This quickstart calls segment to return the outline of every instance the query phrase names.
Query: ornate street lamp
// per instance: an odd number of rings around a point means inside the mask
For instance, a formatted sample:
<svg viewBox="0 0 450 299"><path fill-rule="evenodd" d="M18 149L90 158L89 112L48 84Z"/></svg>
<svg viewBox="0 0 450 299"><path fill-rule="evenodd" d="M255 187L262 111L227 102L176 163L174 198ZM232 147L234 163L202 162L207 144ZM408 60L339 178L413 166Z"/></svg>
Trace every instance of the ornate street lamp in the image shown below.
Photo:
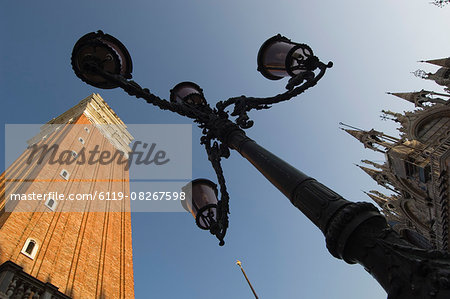
<svg viewBox="0 0 450 299"><path fill-rule="evenodd" d="M132 65L131 57L125 46L118 40L110 35L100 32L85 34L76 44L72 53L72 66L75 73L79 78L88 84L99 88L110 89L118 87L118 85L107 79L95 72L95 68L90 69L90 65L96 65L101 67L104 71L115 75L119 75L127 79L131 79Z"/></svg>
<svg viewBox="0 0 450 299"><path fill-rule="evenodd" d="M220 162L222 158L229 158L229 147L233 148L228 139L237 133L244 134L243 130L251 127L254 123L248 117L247 112L253 109L259 110L270 108L271 104L289 100L316 84L323 76L327 68L331 67L332 63L325 64L319 61L307 45L295 43L280 35L276 35L264 43L258 55L259 69L264 76L274 78L271 72L277 75L276 80L286 76L291 76L287 86L288 91L274 97L262 98L248 98L244 96L233 98L217 103L214 109L207 103L202 90L198 85L192 82L183 82L176 85L170 92L170 102L151 94L149 90L141 87L135 82L127 79L131 78L132 63L129 53L123 44L115 38L98 30L98 32L87 34L78 40L74 47L72 54L72 66L77 76L86 83L96 87L109 89L117 87L121 87L131 95L145 99L150 103L166 110L170 110L193 119L203 130L204 135L200 142L205 146L208 156L217 175L220 188L220 199L215 203L216 207L201 211L196 208L194 198L191 206L185 206L194 216L199 227L208 230L220 240L219 245L224 245L224 237L228 228L229 196L226 189L225 180ZM279 62L273 57L282 57L285 62L284 71L273 69L272 65ZM235 122L231 121L226 110L231 105L235 106L230 116L236 116ZM192 187L196 186L199 182L194 181Z"/></svg>
<svg viewBox="0 0 450 299"><path fill-rule="evenodd" d="M307 45L292 42L279 34L267 40L260 48L257 59L258 65L258 71L260 71L264 77L273 80L278 80L288 76L294 77L300 73L317 68L319 60L313 54L312 49Z"/></svg>
<svg viewBox="0 0 450 299"><path fill-rule="evenodd" d="M323 76L332 63L324 64L313 53L309 46L292 42L288 39L279 35L272 37L264 43L258 54L258 69L267 78L275 80L290 76L285 92L275 96L263 98L241 96L218 102L214 109L207 103L199 86L185 81L172 88L170 102L160 98L130 79L132 67L130 55L122 43L111 36L100 31L83 36L75 45L72 55L72 66L77 76L86 83L101 88L121 87L130 95L145 99L148 103L193 119L203 131L201 142L205 147L209 159L217 175L221 200L217 200L218 192L215 184L207 180L195 180L185 188L192 197L184 203L184 207L193 214L199 227L208 230L219 239L221 246L228 226L229 198L221 165L221 158L229 158L230 149L236 150L251 163L324 233L329 252L334 256L351 264L359 263L376 278L388 294L388 298L450 298L450 253L427 250L415 247L406 241L388 226L386 220L374 205L364 202L350 202L314 179L304 174L262 147L248 137L243 130L254 125L246 113L252 110L268 109L275 103L289 100L315 85Z"/></svg>
<svg viewBox="0 0 450 299"><path fill-rule="evenodd" d="M184 103L188 104L201 105L206 105L206 100L203 94L203 90L196 84L192 82L183 82L176 85L170 92L170 101L173 103L183 104Z"/></svg>
<svg viewBox="0 0 450 299"><path fill-rule="evenodd" d="M209 230L212 224L217 221L217 197L218 193L216 184L209 180L205 179L196 179L182 189L187 193L187 200L181 201L184 208L193 215L196 220L197 225L202 229Z"/></svg>
<svg viewBox="0 0 450 299"><path fill-rule="evenodd" d="M198 227L204 230L209 230L219 238L221 247L224 243L223 239L227 230L221 231L221 224L222 220L218 217L223 217L223 214L218 206L218 200L217 198L218 194L217 185L211 181L206 179L196 179L191 182L182 188L186 195L186 200L181 201L183 207L194 216Z"/></svg>

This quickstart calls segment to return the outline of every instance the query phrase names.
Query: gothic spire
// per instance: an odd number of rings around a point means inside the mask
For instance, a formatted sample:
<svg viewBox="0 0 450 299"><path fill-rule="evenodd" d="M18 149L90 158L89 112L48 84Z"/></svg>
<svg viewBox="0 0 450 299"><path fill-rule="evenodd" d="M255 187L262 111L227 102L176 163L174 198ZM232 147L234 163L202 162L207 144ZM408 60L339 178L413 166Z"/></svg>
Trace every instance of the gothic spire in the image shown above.
<svg viewBox="0 0 450 299"><path fill-rule="evenodd" d="M388 177L385 172L381 170L377 170L369 168L360 165L354 164L357 166L365 172L380 185L394 192L397 192L392 186L390 182Z"/></svg>
<svg viewBox="0 0 450 299"><path fill-rule="evenodd" d="M357 130L348 129L340 128L345 131L354 137L358 140L363 143L365 148L369 148L375 151L376 151L384 153L385 151L375 146L375 144L380 144L381 146L383 142L380 138L383 134L383 133L373 130L373 129L369 131Z"/></svg>
<svg viewBox="0 0 450 299"><path fill-rule="evenodd" d="M362 163L368 164L373 166L379 169L384 169L385 167L385 166L368 160L361 160Z"/></svg>
<svg viewBox="0 0 450 299"><path fill-rule="evenodd" d="M398 119L404 116L403 115L403 114L391 111L392 110L382 110L382 113L388 114L397 118Z"/></svg>
<svg viewBox="0 0 450 299"><path fill-rule="evenodd" d="M399 98L401 98L415 104L416 107L422 107L424 101L425 103L427 99L425 95L431 93L422 89L420 92L413 92L399 93L395 93L387 92L387 94L393 95Z"/></svg>
<svg viewBox="0 0 450 299"><path fill-rule="evenodd" d="M367 195L375 202L376 202L379 207L383 208L383 205L387 202L387 198L382 197L371 193L374 191L368 191L370 192L362 191Z"/></svg>
<svg viewBox="0 0 450 299"><path fill-rule="evenodd" d="M416 101L417 96L420 96L420 92L415 92L397 93L387 92L387 94L393 95L400 98L404 99L410 102L415 103Z"/></svg>
<svg viewBox="0 0 450 299"><path fill-rule="evenodd" d="M340 128L345 131L357 139L362 142L363 139L366 133L365 131L359 130L355 130Z"/></svg>
<svg viewBox="0 0 450 299"><path fill-rule="evenodd" d="M446 104L447 101L443 99L435 97L433 97L437 95L441 96L450 97L450 95L448 95L440 93L436 93L432 91L422 90L418 92L395 93L388 92L386 93L404 99L410 102L415 104L416 107L423 107L423 104L427 102L439 104Z"/></svg>
<svg viewBox="0 0 450 299"><path fill-rule="evenodd" d="M375 180L377 180L377 179L382 172L382 171L369 168L360 165L354 164L357 166L365 172Z"/></svg>
<svg viewBox="0 0 450 299"><path fill-rule="evenodd" d="M384 198L386 201L390 198L389 197L382 193L376 190L370 190L369 192L376 195L376 196Z"/></svg>
<svg viewBox="0 0 450 299"><path fill-rule="evenodd" d="M423 60L419 62L423 62L436 65L439 66L450 68L450 56L449 58L445 58L429 60Z"/></svg>
<svg viewBox="0 0 450 299"><path fill-rule="evenodd" d="M382 115L381 113L380 117L383 121L388 119L401 124L400 128L396 129L402 132L404 132L404 128L408 127L409 123L408 112L404 112L406 113L404 114L393 112L389 110L382 110ZM398 143L404 139L402 135L400 139L392 136L384 135L384 139L387 141L394 143Z"/></svg>

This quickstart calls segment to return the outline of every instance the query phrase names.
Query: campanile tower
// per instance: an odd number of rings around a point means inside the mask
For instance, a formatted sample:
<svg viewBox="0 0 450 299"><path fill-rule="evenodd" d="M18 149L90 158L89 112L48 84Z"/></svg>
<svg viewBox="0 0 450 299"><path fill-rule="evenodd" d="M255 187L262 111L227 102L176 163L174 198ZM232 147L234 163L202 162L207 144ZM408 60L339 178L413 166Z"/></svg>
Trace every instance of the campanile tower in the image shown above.
<svg viewBox="0 0 450 299"><path fill-rule="evenodd" d="M129 145L133 138L122 121L98 94L92 94L70 109L41 127L40 132L28 141L28 148L7 169L0 177L0 298L134 298L130 203L127 197L129 191L128 154L131 150Z"/></svg>

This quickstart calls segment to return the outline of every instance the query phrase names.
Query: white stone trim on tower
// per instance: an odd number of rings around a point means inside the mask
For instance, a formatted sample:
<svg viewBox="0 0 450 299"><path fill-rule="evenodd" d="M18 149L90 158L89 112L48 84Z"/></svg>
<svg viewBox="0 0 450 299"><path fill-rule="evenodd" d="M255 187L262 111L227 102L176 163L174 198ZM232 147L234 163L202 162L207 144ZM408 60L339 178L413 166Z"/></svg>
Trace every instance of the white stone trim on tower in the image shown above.
<svg viewBox="0 0 450 299"><path fill-rule="evenodd" d="M104 100L103 100L99 94L94 93L81 101L75 106L59 116L51 120L41 127L41 130L39 134L27 141L29 147L40 141L46 136L48 136L61 127L56 124L69 124L84 114L88 119L116 149L124 153L124 155L127 159L131 149L129 145L134 138L127 130L127 126L123 122ZM89 134L89 128L85 127L84 130Z"/></svg>

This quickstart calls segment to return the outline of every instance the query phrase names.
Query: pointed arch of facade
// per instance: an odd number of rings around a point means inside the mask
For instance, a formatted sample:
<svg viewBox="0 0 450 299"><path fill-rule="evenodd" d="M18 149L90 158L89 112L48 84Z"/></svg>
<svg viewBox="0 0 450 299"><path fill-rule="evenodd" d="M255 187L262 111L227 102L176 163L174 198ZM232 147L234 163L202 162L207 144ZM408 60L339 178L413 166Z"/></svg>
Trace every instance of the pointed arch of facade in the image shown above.
<svg viewBox="0 0 450 299"><path fill-rule="evenodd" d="M434 121L438 121L445 118L449 118L447 122L450 127L450 106L444 106L442 107L426 110L416 119L409 125L408 135L409 139L414 140L418 140L422 142L424 141L423 139L423 135L420 130L424 130L426 125L431 125Z"/></svg>

